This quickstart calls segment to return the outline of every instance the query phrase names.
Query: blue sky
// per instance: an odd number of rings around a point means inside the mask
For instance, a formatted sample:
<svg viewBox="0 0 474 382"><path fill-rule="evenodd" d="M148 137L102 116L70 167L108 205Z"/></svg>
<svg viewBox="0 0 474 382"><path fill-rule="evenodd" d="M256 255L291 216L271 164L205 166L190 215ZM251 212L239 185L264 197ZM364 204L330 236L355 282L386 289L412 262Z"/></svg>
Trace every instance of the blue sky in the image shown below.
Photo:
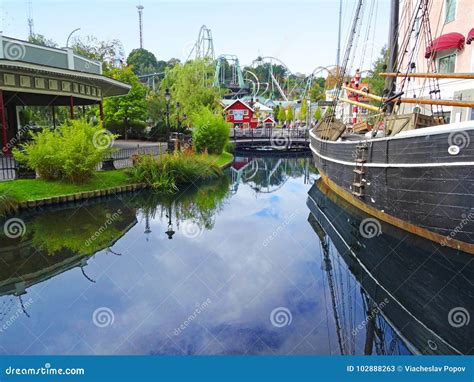
<svg viewBox="0 0 474 382"><path fill-rule="evenodd" d="M310 73L315 67L335 64L337 40L337 30L338 0L304 0L240 1L213 0L201 1L164 1L140 1L144 8L144 47L154 53L158 59L166 60L172 57L185 59L195 40L201 25L206 24L212 31L216 54L236 54L243 65L251 63L258 55L278 57L294 72ZM100 39L121 39L126 53L139 46L137 5L139 1L86 0L76 1L31 0L35 32L43 34L64 46L69 32L80 26L79 36L93 35ZM6 36L26 39L28 31L27 25L28 9L28 0L0 0L0 28ZM370 57L374 58L387 40L389 5L389 0L377 0L377 22L372 23L364 63L356 57L355 66L369 67ZM343 47L349 29L356 0L343 0ZM364 25L361 34L361 40L365 40L366 30ZM370 13L367 6L366 16Z"/></svg>

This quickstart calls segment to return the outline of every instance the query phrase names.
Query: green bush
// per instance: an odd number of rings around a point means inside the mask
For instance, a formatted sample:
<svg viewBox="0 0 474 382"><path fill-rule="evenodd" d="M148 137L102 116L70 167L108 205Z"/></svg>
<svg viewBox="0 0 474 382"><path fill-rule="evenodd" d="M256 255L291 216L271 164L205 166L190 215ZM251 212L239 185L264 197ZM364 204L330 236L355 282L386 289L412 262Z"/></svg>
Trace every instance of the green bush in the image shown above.
<svg viewBox="0 0 474 382"><path fill-rule="evenodd" d="M135 166L129 170L129 174L134 182L144 183L149 185L154 189L162 192L171 193L177 191L180 185L191 183L214 178L222 174L222 170L208 159L206 155L201 155L189 154L176 151L174 153L161 155L158 159L150 155L140 157Z"/></svg>
<svg viewBox="0 0 474 382"><path fill-rule="evenodd" d="M221 154L226 146L226 145L229 140L229 134L230 128L229 123L227 123L222 115L214 114L207 108L202 108L200 111L193 114L191 119L193 127L192 130L192 135L194 148L197 152L201 153L206 151L210 154Z"/></svg>
<svg viewBox="0 0 474 382"><path fill-rule="evenodd" d="M228 153L234 153L235 149L235 143L231 142L228 142L225 147L225 150L224 151Z"/></svg>
<svg viewBox="0 0 474 382"><path fill-rule="evenodd" d="M21 164L34 169L41 178L48 180L63 180L74 183L82 183L91 178L100 163L112 152L111 143L115 136L109 133L101 127L90 124L84 120L74 120L66 123L54 130L44 130L38 133L33 133L31 141L23 145L18 149L13 150L14 156Z"/></svg>

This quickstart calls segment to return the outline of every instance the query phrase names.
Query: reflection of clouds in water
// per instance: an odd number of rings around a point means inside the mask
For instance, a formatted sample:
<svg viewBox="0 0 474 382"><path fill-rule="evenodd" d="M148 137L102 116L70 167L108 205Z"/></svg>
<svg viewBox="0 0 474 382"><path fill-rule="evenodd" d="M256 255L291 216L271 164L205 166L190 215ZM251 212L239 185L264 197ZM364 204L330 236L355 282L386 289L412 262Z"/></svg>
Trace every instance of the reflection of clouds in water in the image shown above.
<svg viewBox="0 0 474 382"><path fill-rule="evenodd" d="M145 242L143 233L145 225L143 220L113 247L116 252L123 253L119 258L98 253L90 262L86 270L98 280L92 288L77 269L60 275L39 286L30 289L31 293L39 292L48 303L42 307L33 307L32 315L37 325L31 329L38 334L50 323L54 322L47 335L29 349L34 353L112 354L196 354L272 354L328 352L327 332L314 329L321 320L323 295L319 257L316 248L302 249L286 232L276 247L262 248L260 240L275 229L275 221L271 215L285 216L297 210L305 211L305 197L291 191L300 180L291 179L277 194L260 195L256 200L254 191L243 186L218 215L214 229L202 231L202 240L168 239L164 233L167 228L166 218L151 218L150 242ZM101 330L90 323L90 313L98 306L106 306L113 310L115 317L114 325ZM293 319L291 327L278 329L272 326L268 318L274 306L284 306L291 310ZM178 336L172 336L173 330L193 312L197 303L210 297L213 303L192 321L185 331ZM287 229L315 241L314 234L306 221L306 213L301 213ZM9 349L23 351L30 339L18 332L12 332L5 345Z"/></svg>

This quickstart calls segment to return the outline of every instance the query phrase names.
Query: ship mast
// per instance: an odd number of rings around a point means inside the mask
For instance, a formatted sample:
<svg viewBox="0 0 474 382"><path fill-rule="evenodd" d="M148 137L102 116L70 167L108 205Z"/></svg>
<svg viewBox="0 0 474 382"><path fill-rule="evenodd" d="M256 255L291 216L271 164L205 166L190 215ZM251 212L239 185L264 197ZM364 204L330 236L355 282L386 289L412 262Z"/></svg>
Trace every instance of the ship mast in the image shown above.
<svg viewBox="0 0 474 382"><path fill-rule="evenodd" d="M390 72L397 73L398 45L399 14L399 0L391 0L391 13L390 17L389 40L389 49L390 55L389 60L389 64L388 68ZM387 97L390 98L394 96L396 91L396 78L392 77L386 77L385 87L387 92ZM391 113L395 104L391 103L387 105L387 112Z"/></svg>

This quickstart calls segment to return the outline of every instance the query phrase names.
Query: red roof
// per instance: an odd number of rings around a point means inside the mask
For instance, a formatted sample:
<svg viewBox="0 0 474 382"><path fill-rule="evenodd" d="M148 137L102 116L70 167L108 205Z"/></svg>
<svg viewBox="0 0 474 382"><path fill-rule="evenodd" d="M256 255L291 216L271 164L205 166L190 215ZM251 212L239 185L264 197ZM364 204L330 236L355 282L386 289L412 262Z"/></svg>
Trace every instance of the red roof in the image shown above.
<svg viewBox="0 0 474 382"><path fill-rule="evenodd" d="M474 41L474 28L472 28L469 32L466 39L466 44L471 44L472 41Z"/></svg>
<svg viewBox="0 0 474 382"><path fill-rule="evenodd" d="M246 108L253 112L254 112L254 109L244 102L239 99L236 100L227 106L224 110L228 110L229 109L233 106L238 103L242 105Z"/></svg>
<svg viewBox="0 0 474 382"><path fill-rule="evenodd" d="M269 116L263 121L266 122L270 122L275 123L275 120Z"/></svg>
<svg viewBox="0 0 474 382"><path fill-rule="evenodd" d="M465 40L464 36L461 34L456 32L452 32L441 36L434 40L432 42L426 49L425 54L425 58L430 58L434 53L439 52L444 50L453 49L461 50L464 46Z"/></svg>

